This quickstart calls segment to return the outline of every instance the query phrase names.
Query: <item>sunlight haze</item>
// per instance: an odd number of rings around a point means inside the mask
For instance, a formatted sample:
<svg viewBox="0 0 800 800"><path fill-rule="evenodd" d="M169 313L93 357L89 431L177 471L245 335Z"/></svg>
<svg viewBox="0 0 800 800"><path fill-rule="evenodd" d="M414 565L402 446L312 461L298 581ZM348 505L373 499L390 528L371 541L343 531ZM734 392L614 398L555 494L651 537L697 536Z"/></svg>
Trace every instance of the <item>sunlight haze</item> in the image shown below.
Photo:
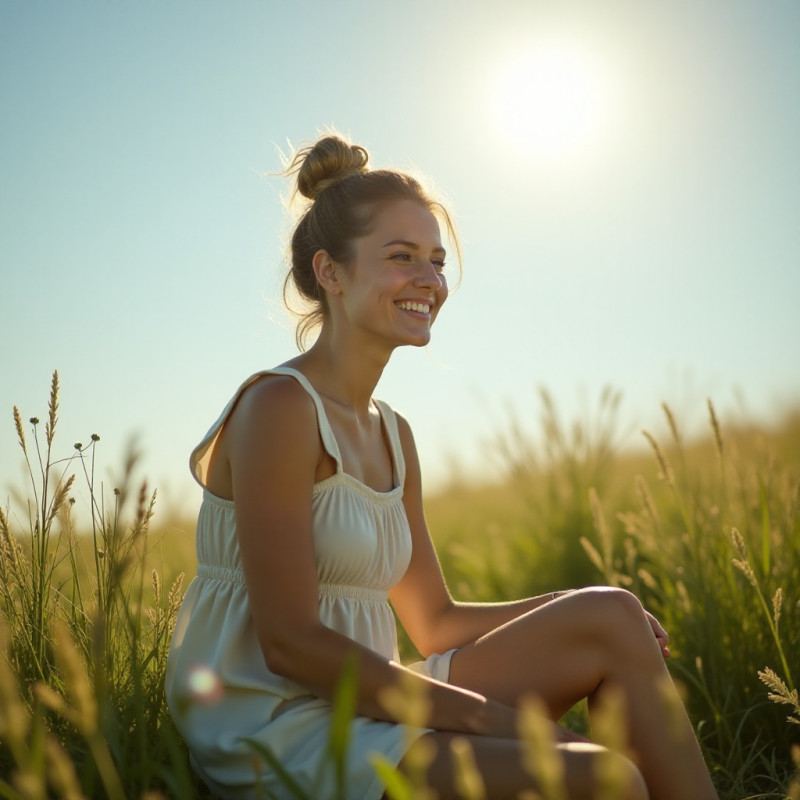
<svg viewBox="0 0 800 800"><path fill-rule="evenodd" d="M280 176L280 153L331 125L368 149L371 166L407 168L429 177L454 213L464 254L463 280L439 316L428 349L397 352L376 391L410 420L429 489L457 475L475 481L498 474L486 446L509 423L509 408L534 435L539 413L537 387L548 388L566 421L592 415L606 384L623 391L619 443L639 446L642 428L663 431L660 403L666 400L689 430L704 430L706 397L712 397L724 422L745 416L771 424L800 399L800 5L792 0L550 3L523 0L380 3L254 0L102 4L75 2L0 2L0 268L2 275L0 406L0 506L24 477L10 409L44 420L51 372L59 369L62 388L57 448L64 457L96 431L104 482L117 481L125 443L135 435L145 455L140 470L161 493L160 509L193 510L201 499L186 466L189 454L243 379L294 356L294 324L282 305L290 182Z"/></svg>

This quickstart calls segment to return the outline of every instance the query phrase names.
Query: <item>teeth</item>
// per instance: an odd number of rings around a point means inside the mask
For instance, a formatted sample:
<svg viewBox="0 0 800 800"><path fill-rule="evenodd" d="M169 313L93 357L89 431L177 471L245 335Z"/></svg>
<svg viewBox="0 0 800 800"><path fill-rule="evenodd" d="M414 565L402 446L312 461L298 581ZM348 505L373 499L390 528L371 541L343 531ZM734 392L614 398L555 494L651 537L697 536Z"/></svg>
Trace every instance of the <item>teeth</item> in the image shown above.
<svg viewBox="0 0 800 800"><path fill-rule="evenodd" d="M430 305L421 303L402 301L397 303L398 307L404 310L409 310L425 314L430 313Z"/></svg>

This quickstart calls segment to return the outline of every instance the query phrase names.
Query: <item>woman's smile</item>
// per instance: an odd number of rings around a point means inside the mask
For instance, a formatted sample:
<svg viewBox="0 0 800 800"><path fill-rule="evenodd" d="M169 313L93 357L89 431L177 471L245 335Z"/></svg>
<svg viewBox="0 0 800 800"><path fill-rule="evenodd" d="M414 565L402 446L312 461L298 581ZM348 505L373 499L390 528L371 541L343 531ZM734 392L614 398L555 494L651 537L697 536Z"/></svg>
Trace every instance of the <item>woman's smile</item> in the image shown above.
<svg viewBox="0 0 800 800"><path fill-rule="evenodd" d="M426 319L430 319L431 311L435 301L431 300L404 300L396 301L395 304L398 308L415 316Z"/></svg>

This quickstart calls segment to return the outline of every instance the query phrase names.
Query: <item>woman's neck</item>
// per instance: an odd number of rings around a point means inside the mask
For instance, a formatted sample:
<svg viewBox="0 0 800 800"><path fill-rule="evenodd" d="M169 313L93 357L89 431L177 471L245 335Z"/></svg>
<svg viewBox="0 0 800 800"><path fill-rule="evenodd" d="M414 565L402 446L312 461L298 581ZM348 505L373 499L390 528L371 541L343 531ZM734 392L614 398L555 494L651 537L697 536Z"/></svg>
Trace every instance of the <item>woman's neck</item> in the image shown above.
<svg viewBox="0 0 800 800"><path fill-rule="evenodd" d="M309 379L319 394L340 405L350 408L358 418L369 419L372 395L391 353L378 352L376 348L345 346L326 333L324 326L318 339L308 351L288 361L287 365L300 369Z"/></svg>

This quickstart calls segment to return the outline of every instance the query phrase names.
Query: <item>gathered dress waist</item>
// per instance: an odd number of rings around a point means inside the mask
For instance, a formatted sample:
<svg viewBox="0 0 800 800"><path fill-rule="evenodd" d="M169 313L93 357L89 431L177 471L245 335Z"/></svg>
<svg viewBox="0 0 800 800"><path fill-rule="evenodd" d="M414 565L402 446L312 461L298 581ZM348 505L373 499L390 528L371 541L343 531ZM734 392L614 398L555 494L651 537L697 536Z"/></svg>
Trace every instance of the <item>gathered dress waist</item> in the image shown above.
<svg viewBox="0 0 800 800"><path fill-rule="evenodd" d="M378 603L387 603L389 594L385 591L359 586L327 582L318 583L318 593L320 597L342 598L359 600ZM244 570L228 568L204 563L199 563L197 567L197 578L233 583L237 585L245 586Z"/></svg>

